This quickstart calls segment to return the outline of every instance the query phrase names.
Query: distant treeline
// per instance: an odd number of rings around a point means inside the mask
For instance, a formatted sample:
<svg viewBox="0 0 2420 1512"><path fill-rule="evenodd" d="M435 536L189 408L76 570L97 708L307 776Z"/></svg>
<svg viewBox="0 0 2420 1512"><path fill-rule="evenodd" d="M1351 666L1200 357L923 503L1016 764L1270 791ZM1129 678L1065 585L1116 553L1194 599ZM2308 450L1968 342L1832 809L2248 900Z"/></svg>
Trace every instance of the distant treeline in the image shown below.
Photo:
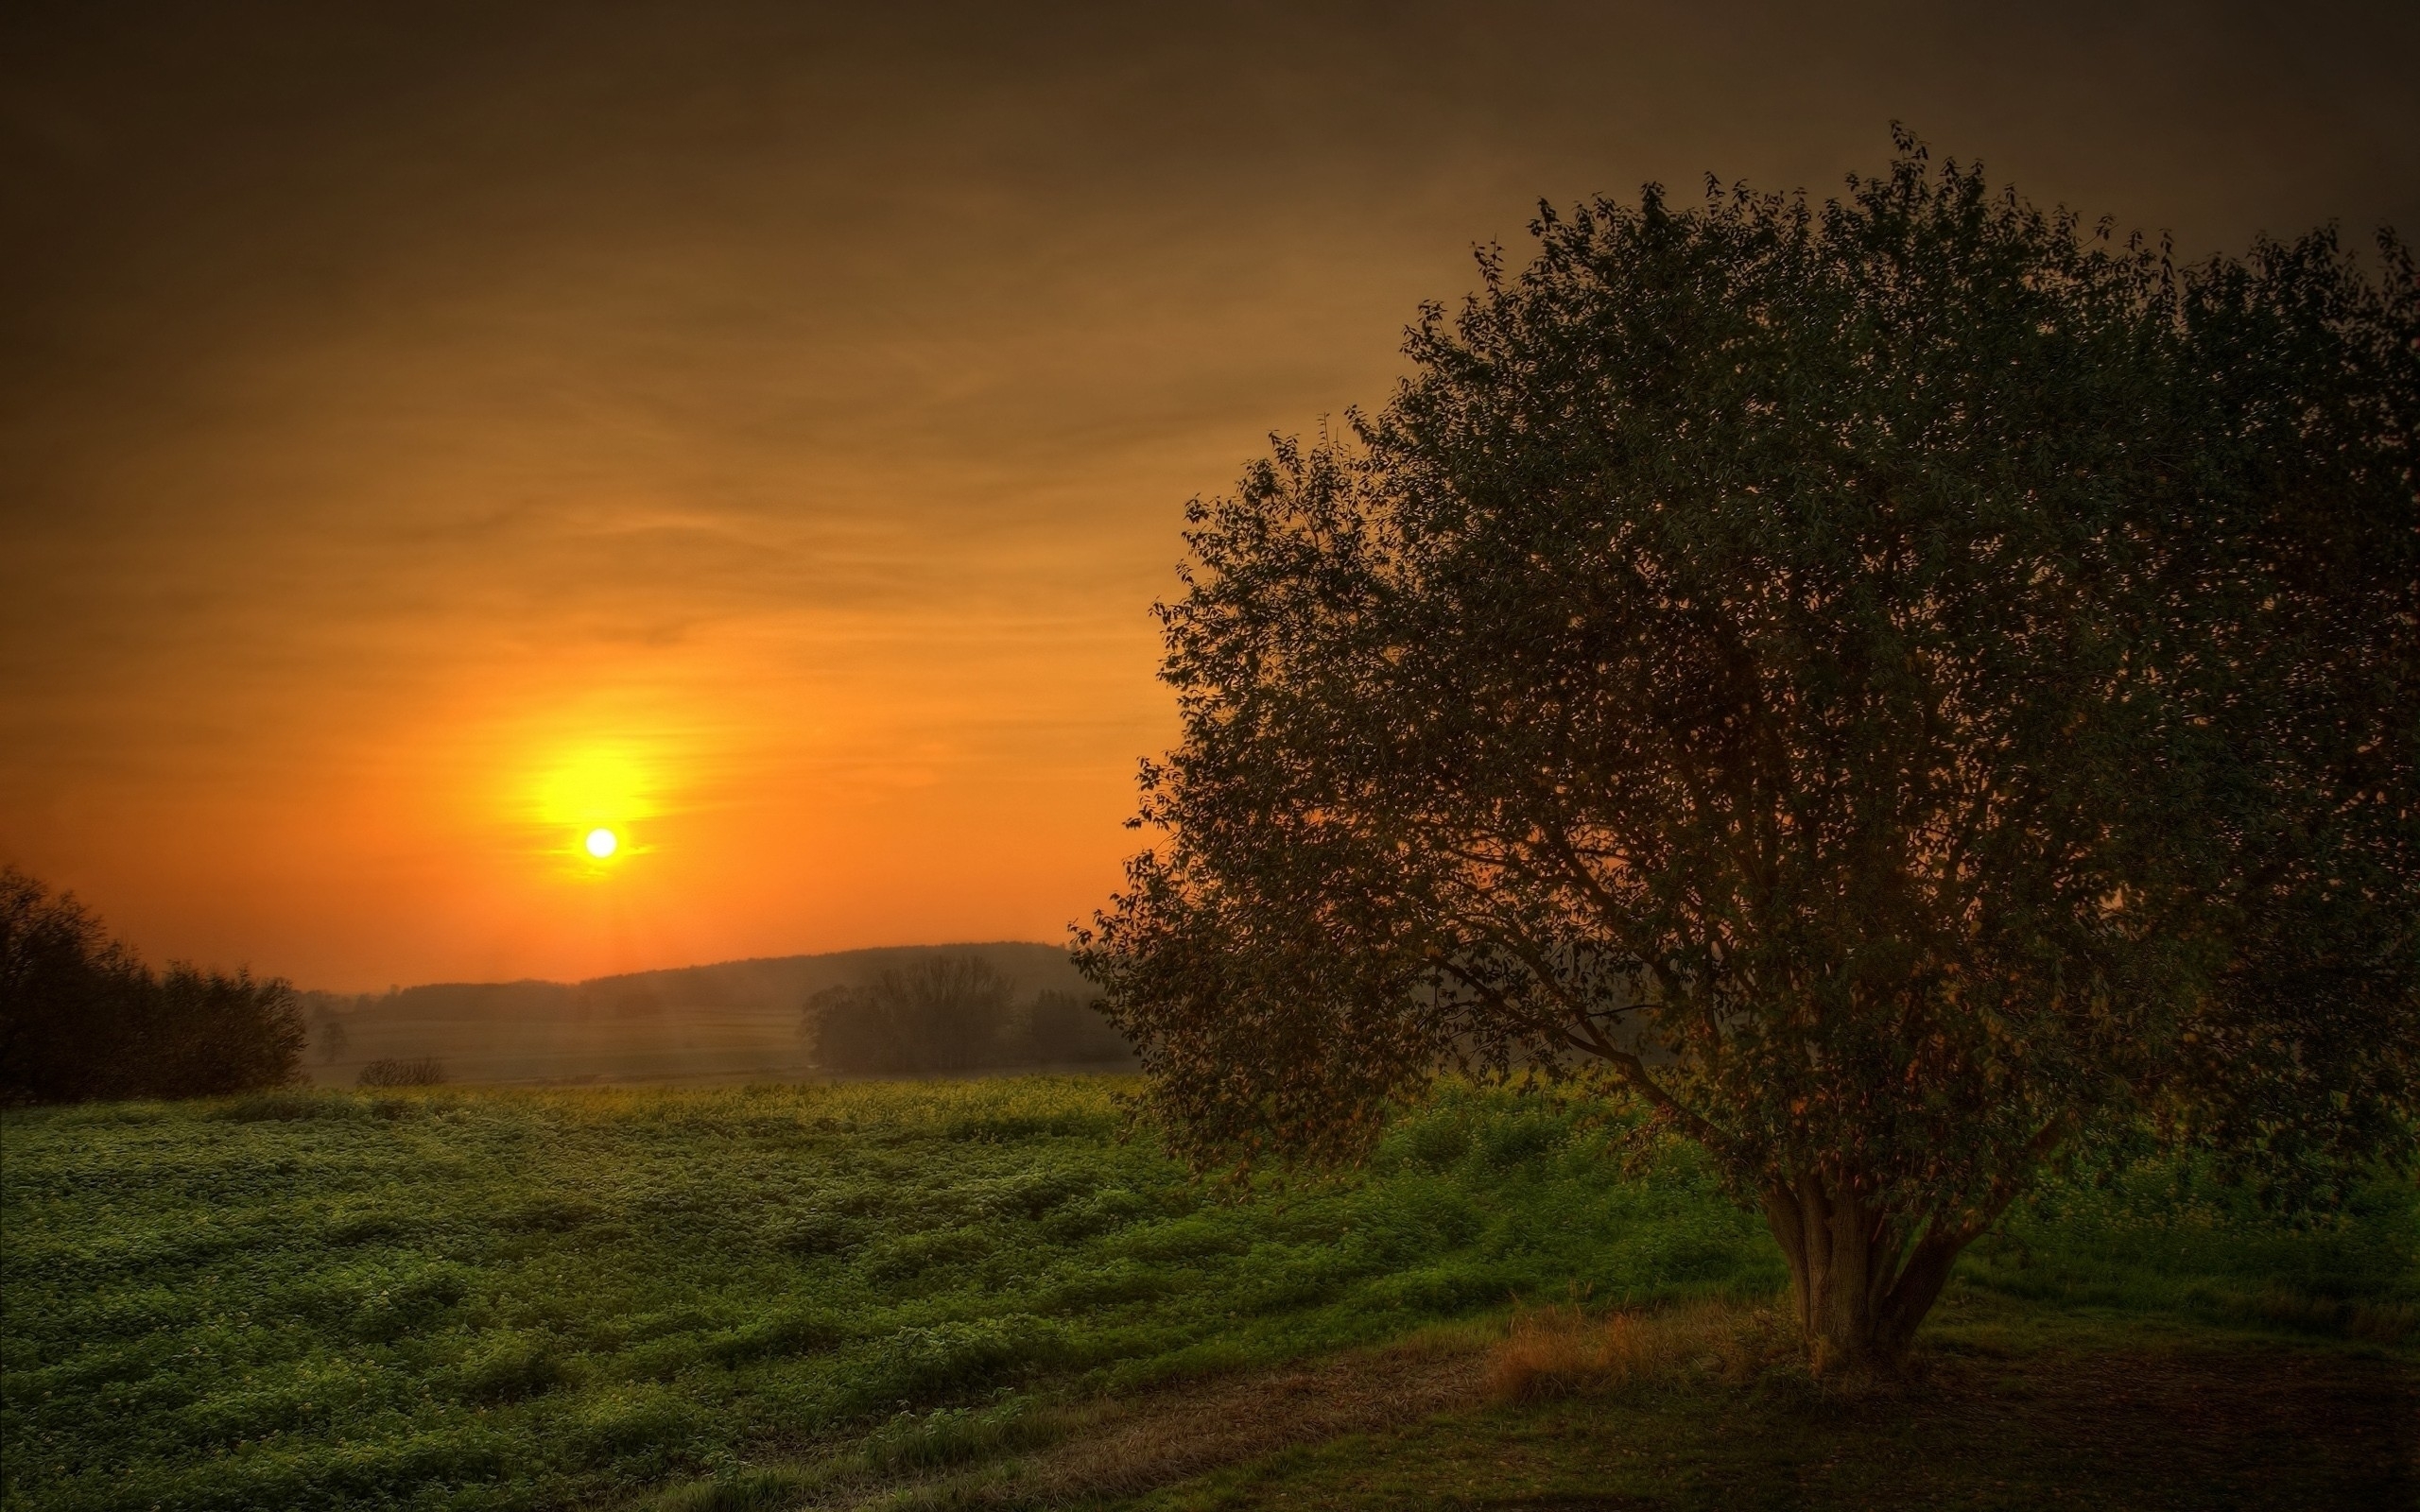
<svg viewBox="0 0 2420 1512"><path fill-rule="evenodd" d="M38 881L11 868L0 868L0 1103L52 1103L101 1098L182 1097L225 1093L282 1084L295 1078L307 1034L287 983L174 964L155 973L70 895L53 895Z"/></svg>
<svg viewBox="0 0 2420 1512"><path fill-rule="evenodd" d="M1004 973L1021 993L1046 988L1080 993L1089 987L1073 967L1063 946L1005 941L941 946L879 947L809 955L754 958L611 975L569 983L539 980L436 983L359 993L302 992L305 1014L337 1016L355 1022L456 1021L482 1024L536 1021L601 1024L690 1015L700 1009L766 1010L792 1018L806 996L824 988L864 984L885 970L909 967L941 951L980 956Z"/></svg>
<svg viewBox="0 0 2420 1512"><path fill-rule="evenodd" d="M1125 1062L1131 1048L1104 1019L1075 993L1045 989L1020 999L1011 980L980 956L951 952L884 971L861 983L827 988L808 997L801 1027L821 1070L854 1074L929 1074L1027 1065Z"/></svg>

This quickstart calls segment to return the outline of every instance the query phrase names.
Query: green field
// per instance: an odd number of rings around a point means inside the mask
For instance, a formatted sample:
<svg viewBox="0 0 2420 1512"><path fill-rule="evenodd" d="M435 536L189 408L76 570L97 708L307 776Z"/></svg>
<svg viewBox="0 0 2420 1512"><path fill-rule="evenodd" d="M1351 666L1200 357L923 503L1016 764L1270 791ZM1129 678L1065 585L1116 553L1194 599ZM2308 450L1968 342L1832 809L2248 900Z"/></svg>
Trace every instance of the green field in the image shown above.
<svg viewBox="0 0 2420 1512"><path fill-rule="evenodd" d="M1753 1304L1781 1284L1779 1260L1755 1221L1725 1203L1687 1151L1666 1149L1625 1176L1614 1129L1543 1099L1452 1091L1395 1125L1365 1172L1238 1197L1190 1181L1144 1138L1122 1142L1112 1080L1040 1078L947 1084L631 1091L270 1094L218 1104L99 1106L5 1115L5 1505L28 1508L765 1506L865 1500L1113 1502L1132 1493L1167 1505L1452 1503L1475 1466L1530 1465L1539 1505L1586 1505L1553 1488L1646 1471L1597 1461L1607 1414L1706 1458L1752 1440L1699 1431L1746 1411L1840 1425L1820 1390L1781 1369L1763 1383L1485 1406L1448 1382L1517 1298L1602 1307L1716 1294ZM2420 1231L2409 1189L2381 1184L2339 1220L2299 1228L2270 1223L2181 1167L2148 1165L2105 1187L2060 1188L1979 1248L1944 1311L1933 1400L2146 1348L2250 1349L2380 1385L2409 1419ZM1284 1364L1360 1348L1320 1392L1377 1403L1315 1447L1228 1435L1231 1452L1160 1453L1167 1473L1049 1483L1034 1456L1112 1453L1132 1402L1168 1402L1156 1444L1267 1400ZM1816 1442L1768 1424L1758 1452ZM1655 1461L1651 1486L1711 1488Z"/></svg>

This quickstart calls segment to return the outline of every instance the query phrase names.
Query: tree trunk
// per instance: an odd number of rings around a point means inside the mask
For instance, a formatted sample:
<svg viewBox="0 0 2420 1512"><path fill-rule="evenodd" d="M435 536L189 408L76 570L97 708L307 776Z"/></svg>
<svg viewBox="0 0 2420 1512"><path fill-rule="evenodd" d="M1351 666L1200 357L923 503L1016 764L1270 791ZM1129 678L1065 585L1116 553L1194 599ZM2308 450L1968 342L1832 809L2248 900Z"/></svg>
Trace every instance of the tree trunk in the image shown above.
<svg viewBox="0 0 2420 1512"><path fill-rule="evenodd" d="M1974 1231L1941 1231L1927 1224L1923 1235L1909 1243L1910 1228L1854 1194L1808 1173L1790 1185L1769 1188L1763 1198L1764 1213L1789 1267L1798 1318L1817 1373L1894 1372L1903 1365L1923 1318L1938 1297L1958 1255L1974 1237Z"/></svg>

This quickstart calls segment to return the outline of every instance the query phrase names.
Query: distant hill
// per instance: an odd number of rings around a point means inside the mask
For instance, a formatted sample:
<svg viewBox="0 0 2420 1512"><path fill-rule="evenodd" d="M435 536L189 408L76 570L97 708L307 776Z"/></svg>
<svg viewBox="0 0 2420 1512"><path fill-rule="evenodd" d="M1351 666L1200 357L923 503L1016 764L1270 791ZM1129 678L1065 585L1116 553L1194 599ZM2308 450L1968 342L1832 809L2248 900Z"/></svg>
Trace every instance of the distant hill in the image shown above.
<svg viewBox="0 0 2420 1512"><path fill-rule="evenodd" d="M800 1079L818 1075L798 1032L806 997L826 988L856 985L942 952L980 956L1013 984L1020 999L1046 991L1093 996L1060 947L1017 941L978 944L880 948L810 955L750 959L560 983L538 980L426 985L376 995L303 994L302 1009L313 1031L304 1069L318 1084L351 1086L370 1060L435 1057L451 1083L539 1085Z"/></svg>

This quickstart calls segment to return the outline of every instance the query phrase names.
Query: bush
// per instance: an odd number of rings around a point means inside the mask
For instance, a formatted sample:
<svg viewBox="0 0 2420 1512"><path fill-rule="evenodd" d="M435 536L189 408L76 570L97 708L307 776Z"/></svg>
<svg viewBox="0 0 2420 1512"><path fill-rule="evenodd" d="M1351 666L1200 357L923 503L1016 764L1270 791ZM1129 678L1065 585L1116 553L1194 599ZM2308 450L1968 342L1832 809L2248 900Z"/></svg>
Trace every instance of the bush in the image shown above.
<svg viewBox="0 0 2420 1512"><path fill-rule="evenodd" d="M231 974L178 963L155 974L71 895L53 895L36 880L8 867L0 869L0 1103L60 1103L93 1099L221 1095L279 1086L293 1081L306 1036L291 987L282 979L255 980L242 969Z"/></svg>
<svg viewBox="0 0 2420 1512"><path fill-rule="evenodd" d="M384 1057L367 1062L358 1074L356 1085L367 1088L423 1087L442 1084L446 1079L441 1060L432 1057L405 1058Z"/></svg>
<svg viewBox="0 0 2420 1512"><path fill-rule="evenodd" d="M1786 1334L1777 1314L1769 1309L1744 1308L1711 1299L1653 1311L1620 1311L1594 1318L1577 1305L1551 1306L1516 1314L1504 1340L1489 1353L1486 1379L1488 1392L1499 1401L1535 1400L1585 1390L1679 1382L1692 1377L1745 1385L1786 1349Z"/></svg>

